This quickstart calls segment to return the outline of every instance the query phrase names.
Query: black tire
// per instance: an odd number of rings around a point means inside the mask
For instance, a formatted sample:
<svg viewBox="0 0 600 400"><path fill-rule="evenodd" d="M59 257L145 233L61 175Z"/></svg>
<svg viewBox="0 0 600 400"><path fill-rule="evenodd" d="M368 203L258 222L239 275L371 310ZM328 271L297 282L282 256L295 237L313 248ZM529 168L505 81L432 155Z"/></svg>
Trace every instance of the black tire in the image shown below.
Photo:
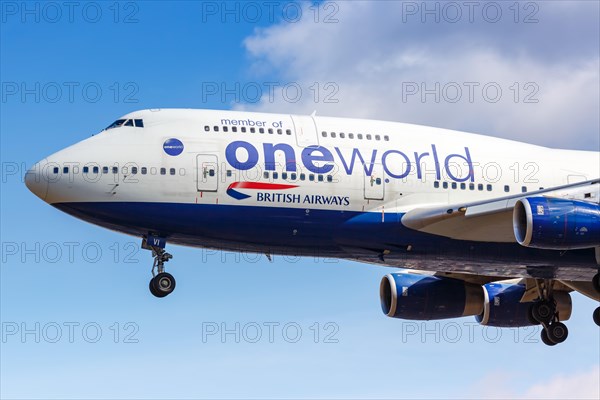
<svg viewBox="0 0 600 400"><path fill-rule="evenodd" d="M541 338L542 342L548 346L554 346L557 344L549 340L548 335L546 329L542 329L541 334Z"/></svg>
<svg viewBox="0 0 600 400"><path fill-rule="evenodd" d="M543 300L544 301L539 301L532 304L531 309L531 313L533 318L540 323L550 323L553 319L556 311L554 305L551 301Z"/></svg>
<svg viewBox="0 0 600 400"><path fill-rule="evenodd" d="M164 272L159 274L153 278L153 282L154 290L162 297L166 296L173 292L175 288L176 284L175 278L169 273Z"/></svg>
<svg viewBox="0 0 600 400"><path fill-rule="evenodd" d="M152 295L158 298L161 298L166 296L166 294L158 293L155 288L154 278L150 280L149 285L149 289Z"/></svg>
<svg viewBox="0 0 600 400"><path fill-rule="evenodd" d="M530 324L533 325L538 325L541 323L535 319L533 315L533 309L532 311L533 305L533 303L529 308L527 314L527 318Z"/></svg>
<svg viewBox="0 0 600 400"><path fill-rule="evenodd" d="M596 324L596 325L600 326L600 307L598 307L594 310L593 315L593 319Z"/></svg>
<svg viewBox="0 0 600 400"><path fill-rule="evenodd" d="M549 326L547 333L549 340L557 344L564 342L568 336L568 330L565 324L559 322L555 322Z"/></svg>
<svg viewBox="0 0 600 400"><path fill-rule="evenodd" d="M592 284L597 293L600 293L600 273L599 271L592 279Z"/></svg>

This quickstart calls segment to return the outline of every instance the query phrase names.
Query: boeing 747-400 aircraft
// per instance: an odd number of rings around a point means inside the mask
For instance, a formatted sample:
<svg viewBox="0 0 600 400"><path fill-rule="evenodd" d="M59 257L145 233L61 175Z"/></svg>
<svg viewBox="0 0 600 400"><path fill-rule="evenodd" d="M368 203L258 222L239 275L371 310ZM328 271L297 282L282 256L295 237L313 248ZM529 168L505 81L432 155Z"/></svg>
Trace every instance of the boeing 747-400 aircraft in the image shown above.
<svg viewBox="0 0 600 400"><path fill-rule="evenodd" d="M474 316L481 324L505 328L542 324L542 339L548 346L563 342L569 333L562 321L569 319L572 310L570 292L576 291L597 301L600 297L600 153L553 149L508 140L441 129L390 122L342 118L190 109L149 109L126 114L95 135L43 159L26 173L26 186L41 199L60 210L94 224L141 238L143 248L152 251L154 262L149 292L161 298L175 290L175 278L165 271L165 263L173 257L164 250L168 243L217 249L287 255L332 257L402 268L383 277L379 290L383 312L393 318L428 320ZM600 306L594 313L594 322L600 325Z"/></svg>

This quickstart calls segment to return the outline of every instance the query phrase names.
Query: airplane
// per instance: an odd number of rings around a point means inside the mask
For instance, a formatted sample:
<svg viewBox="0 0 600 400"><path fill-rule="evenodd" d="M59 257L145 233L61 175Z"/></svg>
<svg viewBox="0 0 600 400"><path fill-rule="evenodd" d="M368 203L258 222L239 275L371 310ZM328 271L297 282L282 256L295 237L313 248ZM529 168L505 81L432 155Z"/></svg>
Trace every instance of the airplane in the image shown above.
<svg viewBox="0 0 600 400"><path fill-rule="evenodd" d="M172 293L177 283L164 266L172 257L164 248L169 244L254 253L337 258L398 268L382 278L379 290L383 313L392 319L433 320L473 316L483 325L501 327L541 326L541 340L551 346L564 342L569 334L565 324L572 312L571 292L578 292L598 302L600 298L600 152L562 150L469 133L394 122L317 116L192 109L148 109L125 114L100 132L39 161L26 172L25 182L30 191L53 207L92 224L141 238L141 247L152 252L153 262L149 291L159 299ZM593 319L600 327L600 306L593 312Z"/></svg>

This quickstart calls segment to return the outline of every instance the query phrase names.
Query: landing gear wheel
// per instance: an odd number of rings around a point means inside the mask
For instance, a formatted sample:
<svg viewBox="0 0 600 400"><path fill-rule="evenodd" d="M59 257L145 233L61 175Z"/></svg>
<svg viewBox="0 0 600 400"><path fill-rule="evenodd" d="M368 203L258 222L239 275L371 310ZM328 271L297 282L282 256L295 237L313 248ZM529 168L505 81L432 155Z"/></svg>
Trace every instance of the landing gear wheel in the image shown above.
<svg viewBox="0 0 600 400"><path fill-rule="evenodd" d="M542 300L532 304L530 310L532 318L540 323L545 324L550 323L553 319L555 315L556 310L554 304L550 301L546 300Z"/></svg>
<svg viewBox="0 0 600 400"><path fill-rule="evenodd" d="M592 278L592 282L593 286L596 291L596 292L600 293L600 272L599 272Z"/></svg>
<svg viewBox="0 0 600 400"><path fill-rule="evenodd" d="M541 323L535 319L532 311L533 305L529 307L527 314L527 318L530 324L533 325L538 325Z"/></svg>
<svg viewBox="0 0 600 400"><path fill-rule="evenodd" d="M593 319L596 324L596 325L600 326L600 307L598 307L594 310L593 315Z"/></svg>
<svg viewBox="0 0 600 400"><path fill-rule="evenodd" d="M548 346L554 346L557 344L549 340L548 335L546 329L542 329L541 334L541 338L542 342Z"/></svg>
<svg viewBox="0 0 600 400"><path fill-rule="evenodd" d="M151 284L154 290L158 295L157 297L164 297L173 292L176 286L176 282L174 278L171 274L165 272L161 272L155 277L151 280Z"/></svg>
<svg viewBox="0 0 600 400"><path fill-rule="evenodd" d="M564 342L568 336L568 330L565 324L558 322L550 324L547 330L546 328L548 339L553 342L557 344Z"/></svg>
<svg viewBox="0 0 600 400"><path fill-rule="evenodd" d="M156 291L154 284L154 278L149 281L149 289L152 295L158 298L161 298L166 296L166 294L160 293Z"/></svg>

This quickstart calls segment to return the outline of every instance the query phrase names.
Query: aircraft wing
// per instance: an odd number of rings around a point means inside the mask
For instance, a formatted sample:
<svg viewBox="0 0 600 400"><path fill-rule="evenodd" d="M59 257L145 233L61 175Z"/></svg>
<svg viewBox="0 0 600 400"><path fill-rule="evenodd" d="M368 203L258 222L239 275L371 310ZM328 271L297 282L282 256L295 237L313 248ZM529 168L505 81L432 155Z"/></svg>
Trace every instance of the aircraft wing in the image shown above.
<svg viewBox="0 0 600 400"><path fill-rule="evenodd" d="M489 200L440 206L417 208L409 211L403 216L401 221L404 226L419 231L459 240L504 243L512 243L516 242L513 226L513 209L516 203L520 199L531 197L551 197L599 202L600 196L600 179L587 181L561 186Z"/></svg>

